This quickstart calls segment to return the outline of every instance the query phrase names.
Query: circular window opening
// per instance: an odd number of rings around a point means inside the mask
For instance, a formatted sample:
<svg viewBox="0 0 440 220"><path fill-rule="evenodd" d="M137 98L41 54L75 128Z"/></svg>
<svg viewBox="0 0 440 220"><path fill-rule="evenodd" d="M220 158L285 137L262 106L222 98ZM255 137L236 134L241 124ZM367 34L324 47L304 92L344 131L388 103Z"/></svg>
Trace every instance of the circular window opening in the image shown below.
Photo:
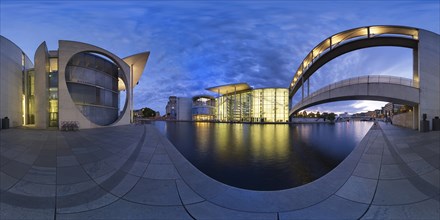
<svg viewBox="0 0 440 220"><path fill-rule="evenodd" d="M126 109L127 101L126 92L121 93L117 86L121 84L127 85L123 72L119 66L108 57L101 54L90 52L82 52L73 56L68 62L65 73L67 88L72 99L79 111L90 121L98 125L104 126L109 125L117 121Z"/></svg>

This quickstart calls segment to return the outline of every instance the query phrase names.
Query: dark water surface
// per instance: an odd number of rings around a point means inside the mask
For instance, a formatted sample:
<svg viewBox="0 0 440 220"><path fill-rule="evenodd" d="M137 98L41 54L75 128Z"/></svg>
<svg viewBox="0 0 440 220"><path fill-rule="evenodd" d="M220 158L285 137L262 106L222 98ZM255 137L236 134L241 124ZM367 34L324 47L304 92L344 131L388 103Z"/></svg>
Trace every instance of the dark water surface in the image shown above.
<svg viewBox="0 0 440 220"><path fill-rule="evenodd" d="M191 163L207 175L219 181L236 187L257 190L277 190L290 188L308 183L326 174L341 162L363 138L372 125L372 122L345 122L332 124L238 124L195 122L166 122L156 121L155 125L176 147Z"/></svg>

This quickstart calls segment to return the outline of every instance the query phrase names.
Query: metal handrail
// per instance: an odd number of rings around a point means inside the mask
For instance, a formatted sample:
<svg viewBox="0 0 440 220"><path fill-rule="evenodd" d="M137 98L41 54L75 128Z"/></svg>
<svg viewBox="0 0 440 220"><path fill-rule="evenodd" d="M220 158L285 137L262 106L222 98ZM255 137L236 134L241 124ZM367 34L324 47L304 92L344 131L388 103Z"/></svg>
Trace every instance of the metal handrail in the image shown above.
<svg viewBox="0 0 440 220"><path fill-rule="evenodd" d="M334 83L328 85L321 88L305 97L302 101L317 96L317 95L334 89L352 85L364 84L379 83L383 83L400 85L418 88L419 86L417 82L411 79L407 78L394 76L384 75L369 75L367 76L362 76L350 78ZM294 105L292 109L296 107L297 105L302 104L300 100L300 102Z"/></svg>

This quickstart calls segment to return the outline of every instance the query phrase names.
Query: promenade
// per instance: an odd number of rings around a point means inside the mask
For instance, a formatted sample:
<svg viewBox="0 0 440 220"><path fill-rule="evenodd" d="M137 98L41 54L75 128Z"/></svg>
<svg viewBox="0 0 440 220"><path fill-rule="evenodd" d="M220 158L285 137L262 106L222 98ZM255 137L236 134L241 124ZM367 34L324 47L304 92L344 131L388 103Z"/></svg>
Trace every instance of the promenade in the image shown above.
<svg viewBox="0 0 440 220"><path fill-rule="evenodd" d="M421 133L387 124L381 123L371 129L349 156L333 170L314 182L295 188L277 191L256 191L240 189L223 184L205 175L184 158L172 144L151 125L135 125L67 132L26 129L0 130L0 219L275 219L440 219L440 131Z"/></svg>

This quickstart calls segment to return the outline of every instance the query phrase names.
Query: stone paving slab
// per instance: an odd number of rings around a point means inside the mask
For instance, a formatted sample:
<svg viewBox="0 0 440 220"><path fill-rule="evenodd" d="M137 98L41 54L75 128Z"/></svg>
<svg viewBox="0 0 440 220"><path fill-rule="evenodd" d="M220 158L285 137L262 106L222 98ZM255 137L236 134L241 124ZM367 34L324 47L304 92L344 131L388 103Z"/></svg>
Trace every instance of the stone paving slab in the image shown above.
<svg viewBox="0 0 440 220"><path fill-rule="evenodd" d="M359 219L438 219L439 214L440 176L440 145L440 132L419 133L414 131L380 123L372 128L347 158L326 175L308 184L290 189L274 191L255 191L236 188L214 180L197 169L152 125L114 127L67 132L20 129L2 130L0 142L0 219L97 219Z"/></svg>
<svg viewBox="0 0 440 220"><path fill-rule="evenodd" d="M440 204L437 197L437 199L430 199L423 201L411 204L403 205L392 206L386 205L388 206L382 206L372 205L362 219L440 219Z"/></svg>
<svg viewBox="0 0 440 220"><path fill-rule="evenodd" d="M109 205L95 210L77 213L67 214L58 214L56 219L69 219L73 220L84 219L146 219L156 220L160 219L169 220L183 220L192 219L182 206L152 206L141 204L134 203L122 200L117 201Z"/></svg>
<svg viewBox="0 0 440 220"><path fill-rule="evenodd" d="M298 210L287 212L282 212L279 214L280 220L299 219L314 219L318 220L327 219L359 219L366 210L367 210L368 206L367 204L362 204L358 203L336 196L331 196L331 197L322 202L310 207Z"/></svg>
<svg viewBox="0 0 440 220"><path fill-rule="evenodd" d="M207 201L202 202L188 205L186 207L189 213L196 219L222 219L226 220L237 219L259 219L266 220L270 219L277 220L277 213L262 213L248 212L228 209L211 203Z"/></svg>

